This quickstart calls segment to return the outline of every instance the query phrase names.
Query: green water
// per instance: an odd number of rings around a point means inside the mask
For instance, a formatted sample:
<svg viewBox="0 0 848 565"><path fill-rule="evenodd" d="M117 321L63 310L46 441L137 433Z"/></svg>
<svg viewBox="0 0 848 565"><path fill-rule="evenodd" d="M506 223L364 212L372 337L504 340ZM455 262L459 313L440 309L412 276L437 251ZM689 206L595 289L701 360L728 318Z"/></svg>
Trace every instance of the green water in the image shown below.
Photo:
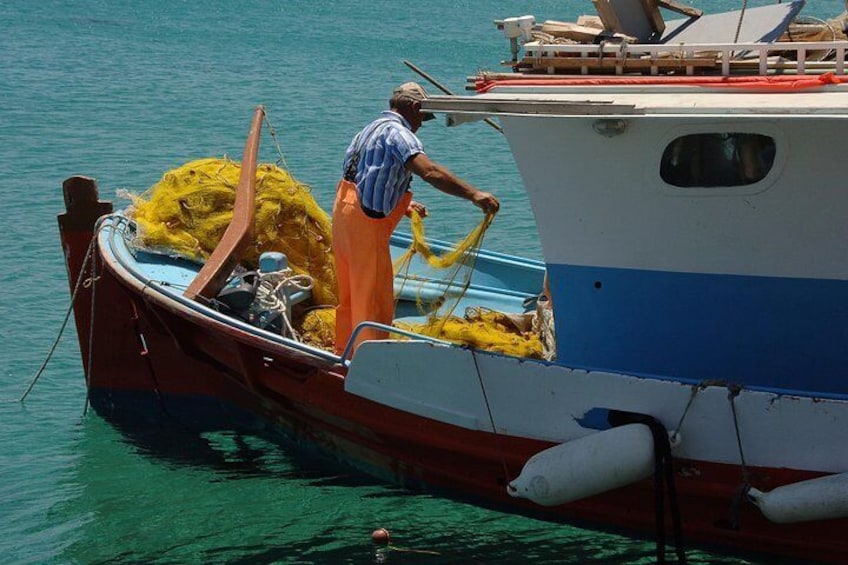
<svg viewBox="0 0 848 565"><path fill-rule="evenodd" d="M79 351L71 327L25 405L17 403L56 336L70 299L54 216L62 210L61 181L79 173L98 178L103 198L115 199L116 189L144 190L166 170L195 157L241 153L253 106L265 103L292 172L313 187L319 203L328 208L348 139L382 109L393 85L417 78L401 64L404 58L418 63L459 93L465 76L509 57L508 45L491 24L494 19L533 12L540 19L569 19L592 10L589 1L536 1L325 2L5 1L0 20L0 376L0 563L509 563L632 564L653 562L652 542L516 517L373 482L257 439L224 433L199 437L177 429L152 430L141 436L128 436L91 413L83 417L85 397ZM429 154L475 184L500 196L503 209L487 238L487 248L538 258L541 254L531 214L505 140L481 123L448 130L435 121L420 133ZM463 235L479 218L469 207L419 185L417 197L431 208L428 233L448 241ZM692 563L765 563L774 561L743 560L695 550L689 552ZM842 11L842 0L814 0L806 13L828 17ZM375 527L386 527L393 533L394 549L375 549L368 536ZM736 1L691 2L712 10L737 6ZM267 135L260 156L271 161L277 156Z"/></svg>

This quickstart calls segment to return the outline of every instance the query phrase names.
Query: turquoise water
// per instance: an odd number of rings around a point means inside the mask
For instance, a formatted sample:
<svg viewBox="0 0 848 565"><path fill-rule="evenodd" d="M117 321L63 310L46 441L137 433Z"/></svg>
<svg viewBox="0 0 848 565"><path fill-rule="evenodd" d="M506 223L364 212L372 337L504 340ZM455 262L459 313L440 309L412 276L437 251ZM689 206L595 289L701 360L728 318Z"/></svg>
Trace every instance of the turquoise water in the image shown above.
<svg viewBox="0 0 848 565"><path fill-rule="evenodd" d="M43 376L25 404L14 402L24 391L55 338L70 300L54 216L62 210L61 180L76 173L97 177L103 198L114 199L116 189L144 190L167 169L199 156L240 155L254 105L265 103L291 171L312 187L320 204L329 207L346 145L353 133L382 109L393 85L416 78L401 62L409 58L459 92L466 76L480 69L496 69L509 55L508 44L492 26L492 19L532 13L539 18L569 19L592 10L590 2L501 0L405 2L336 0L323 2L27 1L3 2L0 47L0 368L0 561L12 563L223 563L651 563L653 543L521 518L371 482L251 437L223 433L198 437L179 430L155 430L143 437L129 437L91 413L83 415L85 396L79 350L70 327ZM466 178L501 197L502 209L485 243L494 250L539 258L541 254L529 208L504 138L481 123L450 130L433 121L420 132L429 154ZM462 235L479 219L471 207L419 185L416 196L432 210L427 233L450 241ZM828 17L843 10L843 0L814 0L805 13ZM767 563L696 551L689 551L693 563ZM378 526L392 530L395 549L378 551L370 542L369 533ZM738 2L691 2L713 10L738 6ZM260 152L264 161L277 158L268 136Z"/></svg>

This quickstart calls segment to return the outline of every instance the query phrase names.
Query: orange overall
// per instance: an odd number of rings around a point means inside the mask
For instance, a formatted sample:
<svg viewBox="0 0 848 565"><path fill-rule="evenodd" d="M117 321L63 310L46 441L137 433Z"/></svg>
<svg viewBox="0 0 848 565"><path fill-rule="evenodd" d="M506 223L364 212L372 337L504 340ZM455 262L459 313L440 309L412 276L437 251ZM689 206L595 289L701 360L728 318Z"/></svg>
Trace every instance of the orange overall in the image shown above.
<svg viewBox="0 0 848 565"><path fill-rule="evenodd" d="M394 276L389 244L390 236L404 215L413 195L407 191L401 198L393 211L384 218L377 219L367 216L362 210L355 183L342 179L338 185L333 211L332 233L338 286L339 303L336 312L336 331L335 347L338 354L343 351L355 327L366 320L388 325L392 324L394 313L393 281ZM365 328L358 333L355 346L366 340L387 339L389 333L371 328Z"/></svg>

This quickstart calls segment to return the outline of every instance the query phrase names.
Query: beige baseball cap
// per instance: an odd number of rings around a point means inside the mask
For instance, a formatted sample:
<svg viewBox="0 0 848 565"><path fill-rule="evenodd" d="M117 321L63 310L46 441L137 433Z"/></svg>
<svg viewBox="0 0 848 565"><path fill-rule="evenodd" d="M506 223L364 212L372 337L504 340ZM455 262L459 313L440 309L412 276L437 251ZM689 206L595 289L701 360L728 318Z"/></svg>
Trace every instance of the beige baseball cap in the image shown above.
<svg viewBox="0 0 848 565"><path fill-rule="evenodd" d="M419 102L429 97L427 91L419 84L415 82L406 82L397 87L393 92L393 98L407 99L415 102ZM435 115L429 112L422 112L424 121L434 119Z"/></svg>

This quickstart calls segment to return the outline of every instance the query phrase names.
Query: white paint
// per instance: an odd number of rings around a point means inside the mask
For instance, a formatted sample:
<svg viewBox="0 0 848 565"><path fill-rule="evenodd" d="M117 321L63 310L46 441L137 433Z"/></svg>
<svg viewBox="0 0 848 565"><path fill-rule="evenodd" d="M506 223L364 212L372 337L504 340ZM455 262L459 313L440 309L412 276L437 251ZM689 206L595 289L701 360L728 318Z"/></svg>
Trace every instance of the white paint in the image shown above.
<svg viewBox="0 0 848 565"><path fill-rule="evenodd" d="M612 409L646 414L656 418L669 430L678 429L685 441L674 452L680 458L740 465L736 431L727 388L713 385L697 393L679 428L679 424L692 395L692 387L678 382L634 377L602 372L588 372L555 365L422 342L366 342L357 351L344 384L347 392L427 418L473 430L492 431L489 409L498 434L562 443L596 432L578 423L592 409ZM744 390L734 400L746 465L839 473L848 469L848 401L808 398Z"/></svg>
<svg viewBox="0 0 848 565"><path fill-rule="evenodd" d="M567 118L502 116L502 122L531 201L547 263L684 272L848 280L848 246L834 243L848 240L848 196L841 173L842 143L836 143L848 129L848 121L810 119L774 122L728 116L710 126L702 117L629 118L626 133L612 138L598 135L592 129L593 117ZM680 189L667 185L658 174L661 157L670 140L688 132L699 133L711 130L717 132L751 132L774 136L778 147L773 171L759 183L737 189Z"/></svg>

